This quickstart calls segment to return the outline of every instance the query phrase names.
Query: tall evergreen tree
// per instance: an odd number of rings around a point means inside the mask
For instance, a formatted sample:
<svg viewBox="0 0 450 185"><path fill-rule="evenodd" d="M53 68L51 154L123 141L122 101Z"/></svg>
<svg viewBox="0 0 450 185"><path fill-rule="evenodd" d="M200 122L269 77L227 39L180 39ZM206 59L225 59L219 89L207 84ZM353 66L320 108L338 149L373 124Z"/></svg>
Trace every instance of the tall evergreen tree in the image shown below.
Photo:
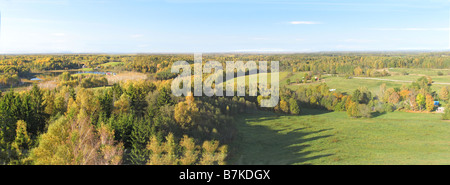
<svg viewBox="0 0 450 185"><path fill-rule="evenodd" d="M20 121L17 121L16 135L15 139L12 143L12 148L14 155L10 156L11 164L24 164L24 160L27 154L29 149L31 149L31 140L29 136L28 135L26 128L27 128L27 123L22 120L18 120Z"/></svg>
<svg viewBox="0 0 450 185"><path fill-rule="evenodd" d="M158 97L157 100L157 106L160 107L167 104L173 105L174 103L174 102L171 96L170 95L171 93L169 89L165 87L162 87L159 92L160 92Z"/></svg>
<svg viewBox="0 0 450 185"><path fill-rule="evenodd" d="M25 121L30 125L28 125L29 131L31 135L35 136L39 133L40 133L44 130L46 122L45 106L44 104L43 93L40 89L35 83L29 93L30 98L29 102L31 110L30 115L27 115L29 119ZM28 105L24 105L25 108Z"/></svg>
<svg viewBox="0 0 450 185"><path fill-rule="evenodd" d="M128 160L131 164L140 165L146 164L149 158L149 152L146 147L148 141L149 141L152 134L152 130L151 123L147 121L141 120L140 121L136 121L133 125L133 126L130 138L131 140L131 145L130 152Z"/></svg>

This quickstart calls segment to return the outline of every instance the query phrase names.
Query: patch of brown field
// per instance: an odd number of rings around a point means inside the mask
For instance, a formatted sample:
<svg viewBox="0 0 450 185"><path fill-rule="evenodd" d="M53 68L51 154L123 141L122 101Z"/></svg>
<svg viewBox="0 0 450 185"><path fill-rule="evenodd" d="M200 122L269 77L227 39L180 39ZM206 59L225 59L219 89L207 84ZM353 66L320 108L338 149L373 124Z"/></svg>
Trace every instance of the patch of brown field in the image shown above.
<svg viewBox="0 0 450 185"><path fill-rule="evenodd" d="M55 89L57 87L58 83L57 81L53 80L49 81L45 81L40 83L38 83L38 87L40 88L51 89ZM32 87L33 86L28 87L31 89Z"/></svg>
<svg viewBox="0 0 450 185"><path fill-rule="evenodd" d="M107 75L106 77L108 81L109 84L112 84L117 83L122 81L133 80L143 80L147 79L147 75L143 73L135 72L122 72L115 75L116 76L112 75Z"/></svg>

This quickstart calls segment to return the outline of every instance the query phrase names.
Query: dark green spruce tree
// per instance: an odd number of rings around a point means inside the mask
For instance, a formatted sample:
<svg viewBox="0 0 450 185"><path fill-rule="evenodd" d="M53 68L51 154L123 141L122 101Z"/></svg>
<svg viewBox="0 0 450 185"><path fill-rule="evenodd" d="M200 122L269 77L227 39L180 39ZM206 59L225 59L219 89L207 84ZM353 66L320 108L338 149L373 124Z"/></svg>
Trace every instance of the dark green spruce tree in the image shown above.
<svg viewBox="0 0 450 185"><path fill-rule="evenodd" d="M128 160L130 164L141 165L145 165L149 158L149 152L146 147L148 142L154 131L154 130L151 126L151 122L148 120L139 120L141 121L136 121L133 125L133 127L131 135L131 146L129 155Z"/></svg>

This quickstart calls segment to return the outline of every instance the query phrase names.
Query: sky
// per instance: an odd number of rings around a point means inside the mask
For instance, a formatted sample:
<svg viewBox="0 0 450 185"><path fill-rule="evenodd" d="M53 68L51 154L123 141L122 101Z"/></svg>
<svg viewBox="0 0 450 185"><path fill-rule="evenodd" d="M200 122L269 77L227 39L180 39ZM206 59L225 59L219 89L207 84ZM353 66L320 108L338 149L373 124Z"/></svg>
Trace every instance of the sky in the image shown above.
<svg viewBox="0 0 450 185"><path fill-rule="evenodd" d="M450 50L450 0L345 0L341 1L331 0L178 0L0 0L1 23L0 32L0 54L59 53L162 53L219 52L276 52L362 51L445 50Z"/></svg>

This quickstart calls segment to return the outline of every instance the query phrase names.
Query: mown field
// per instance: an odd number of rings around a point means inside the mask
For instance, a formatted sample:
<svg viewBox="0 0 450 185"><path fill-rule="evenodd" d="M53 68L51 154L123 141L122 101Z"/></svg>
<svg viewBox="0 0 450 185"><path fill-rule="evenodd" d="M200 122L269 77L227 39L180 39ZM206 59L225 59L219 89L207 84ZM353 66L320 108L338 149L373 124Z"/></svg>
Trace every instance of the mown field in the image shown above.
<svg viewBox="0 0 450 185"><path fill-rule="evenodd" d="M303 109L302 116L288 116L264 112L259 112L241 115L236 123L239 131L239 138L232 144L238 152L229 160L230 164L323 164L327 165L364 164L450 164L450 122L441 120L441 115L435 114L396 112L384 114L368 119L357 119L349 118L345 112L327 112L316 110Z"/></svg>

